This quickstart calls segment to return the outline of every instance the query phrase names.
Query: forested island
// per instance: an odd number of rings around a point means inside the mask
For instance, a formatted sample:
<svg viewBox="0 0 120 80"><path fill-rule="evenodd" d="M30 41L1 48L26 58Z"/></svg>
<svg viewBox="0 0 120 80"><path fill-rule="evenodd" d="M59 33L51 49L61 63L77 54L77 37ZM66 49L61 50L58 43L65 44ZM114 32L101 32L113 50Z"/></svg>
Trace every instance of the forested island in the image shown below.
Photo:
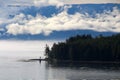
<svg viewBox="0 0 120 80"><path fill-rule="evenodd" d="M109 62L116 61L114 62L119 62L120 60L120 34L115 34L117 35L108 36L104 36L100 35L96 37L92 37L91 35L77 35L73 37L71 37L64 42L54 43L51 49L46 45L45 53L47 58L49 59L47 60L62 61L100 61L105 62L105 61Z"/></svg>

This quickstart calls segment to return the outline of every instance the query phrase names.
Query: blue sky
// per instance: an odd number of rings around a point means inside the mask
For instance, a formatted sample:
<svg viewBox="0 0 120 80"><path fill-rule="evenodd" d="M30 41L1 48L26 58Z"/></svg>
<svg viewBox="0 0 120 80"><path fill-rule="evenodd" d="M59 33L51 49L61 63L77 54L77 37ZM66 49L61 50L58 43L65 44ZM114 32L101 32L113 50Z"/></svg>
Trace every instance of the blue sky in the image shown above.
<svg viewBox="0 0 120 80"><path fill-rule="evenodd" d="M108 32L119 33L120 31L120 1L118 0L91 0L87 1L83 0L30 0L32 1L28 0L0 0L1 4L0 5L0 36L3 36L1 38L10 36L27 35L32 35L32 37L37 35L41 35L41 34L45 36L49 36L55 32L60 32L64 31L64 32L73 30L90 30L98 32Z"/></svg>

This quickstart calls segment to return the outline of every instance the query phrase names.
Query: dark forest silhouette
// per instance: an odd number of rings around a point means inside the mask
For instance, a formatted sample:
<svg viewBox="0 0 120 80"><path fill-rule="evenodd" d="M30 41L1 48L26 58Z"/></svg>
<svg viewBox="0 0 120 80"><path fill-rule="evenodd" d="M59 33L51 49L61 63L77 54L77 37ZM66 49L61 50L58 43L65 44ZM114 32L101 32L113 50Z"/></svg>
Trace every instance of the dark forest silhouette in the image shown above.
<svg viewBox="0 0 120 80"><path fill-rule="evenodd" d="M46 47L45 51L46 55L49 60L61 60L78 61L120 61L120 34L116 34L118 35L107 36L107 37L100 35L96 37L92 37L91 35L79 35L72 37L71 37L64 42L59 42L58 44L54 43L51 49L48 48L50 47L46 45Z"/></svg>

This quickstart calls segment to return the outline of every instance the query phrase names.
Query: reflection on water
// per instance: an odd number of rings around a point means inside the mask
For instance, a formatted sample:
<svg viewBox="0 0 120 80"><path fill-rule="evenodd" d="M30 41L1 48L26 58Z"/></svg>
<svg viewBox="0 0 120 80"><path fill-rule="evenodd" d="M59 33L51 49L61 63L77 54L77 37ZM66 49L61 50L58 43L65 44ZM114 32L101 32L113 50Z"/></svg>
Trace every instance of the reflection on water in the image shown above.
<svg viewBox="0 0 120 80"><path fill-rule="evenodd" d="M64 62L60 62L58 63L50 64L49 67L50 68L49 71L50 69L49 75L51 76L48 76L56 80L97 80L95 79L100 80L113 80L120 79L120 65L118 64L87 64L83 63L85 64L81 63L83 64L79 63L72 63Z"/></svg>
<svg viewBox="0 0 120 80"><path fill-rule="evenodd" d="M120 69L119 65L111 64L113 65L105 64L107 65L99 64L100 65L92 64L91 65L85 64L76 63L74 64L64 63L48 64L48 63L43 61L39 62L40 61L30 62L24 62L12 61L6 60L8 61L1 60L0 63L0 80L97 80L95 79L100 80L119 80L120 78Z"/></svg>
<svg viewBox="0 0 120 80"><path fill-rule="evenodd" d="M75 68L80 69L78 68L82 69L80 68L85 69L83 68L88 69L86 68L91 69L96 69L99 70L97 69L108 70L112 70L110 69L115 70L120 70L120 63L92 63L78 62L72 62L74 63L68 62L60 62L54 63L56 62L52 63L54 62L49 62L50 66L55 67L64 67Z"/></svg>

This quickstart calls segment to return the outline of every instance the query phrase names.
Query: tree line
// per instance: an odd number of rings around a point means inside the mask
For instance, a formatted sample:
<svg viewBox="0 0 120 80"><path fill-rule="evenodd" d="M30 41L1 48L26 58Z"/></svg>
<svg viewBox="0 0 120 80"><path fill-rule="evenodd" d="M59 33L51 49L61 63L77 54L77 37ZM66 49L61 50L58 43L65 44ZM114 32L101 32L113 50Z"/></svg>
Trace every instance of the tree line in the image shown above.
<svg viewBox="0 0 120 80"><path fill-rule="evenodd" d="M120 61L120 34L115 34L117 35L107 36L106 37L101 35L100 35L96 37L92 37L91 35L77 35L73 37L71 37L64 42L54 43L51 49L46 45L45 53L48 59L51 60L62 60L79 61Z"/></svg>

